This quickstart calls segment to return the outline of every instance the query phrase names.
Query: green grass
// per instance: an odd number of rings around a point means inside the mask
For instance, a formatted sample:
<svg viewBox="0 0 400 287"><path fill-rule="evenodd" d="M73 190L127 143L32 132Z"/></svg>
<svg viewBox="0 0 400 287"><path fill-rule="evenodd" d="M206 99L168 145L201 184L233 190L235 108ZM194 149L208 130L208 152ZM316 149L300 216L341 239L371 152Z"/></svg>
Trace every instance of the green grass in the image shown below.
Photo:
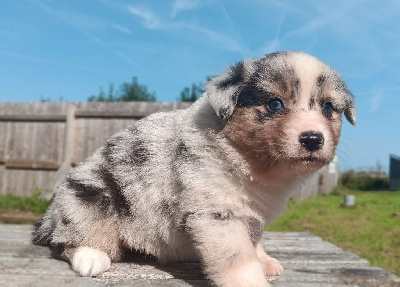
<svg viewBox="0 0 400 287"><path fill-rule="evenodd" d="M0 195L0 210L3 211L11 210L24 211L29 211L34 213L40 215L44 214L48 207L51 201L40 199L40 192L38 189L33 197L23 197L11 195Z"/></svg>
<svg viewBox="0 0 400 287"><path fill-rule="evenodd" d="M385 191L371 192L350 191L346 193L356 194L356 206L352 208L343 208L339 206L343 203L342 191L335 191L329 196L318 196L301 203L290 202L283 215L266 228L270 231L307 231L316 234L325 240L333 243L370 261L371 265L381 267L400 276L400 216L393 215L400 212L400 191L394 192Z"/></svg>

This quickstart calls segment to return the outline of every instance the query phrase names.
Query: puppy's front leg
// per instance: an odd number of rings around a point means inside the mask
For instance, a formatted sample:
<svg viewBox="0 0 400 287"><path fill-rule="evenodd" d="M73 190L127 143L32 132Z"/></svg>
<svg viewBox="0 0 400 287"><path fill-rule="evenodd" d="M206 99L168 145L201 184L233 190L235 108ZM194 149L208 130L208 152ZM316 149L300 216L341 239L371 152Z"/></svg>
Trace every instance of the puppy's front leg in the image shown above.
<svg viewBox="0 0 400 287"><path fill-rule="evenodd" d="M205 270L210 279L218 286L241 287L252 287L250 286L265 287L270 286L267 281L263 264L258 257L256 251L245 226L239 219L220 219L223 217L213 215L207 216L192 216L192 219L187 222L195 243L195 245L203 261Z"/></svg>
<svg viewBox="0 0 400 287"><path fill-rule="evenodd" d="M265 251L260 240L260 241L257 242L256 247L256 252L259 259L260 259L264 266L265 270L267 276L276 276L281 275L283 271L283 267L282 266L278 261L278 260L268 255Z"/></svg>
<svg viewBox="0 0 400 287"><path fill-rule="evenodd" d="M82 276L95 276L102 273L110 268L111 260L107 253L103 251L85 246L74 248L66 248L64 252L64 256L69 259L71 263L72 269L78 273Z"/></svg>

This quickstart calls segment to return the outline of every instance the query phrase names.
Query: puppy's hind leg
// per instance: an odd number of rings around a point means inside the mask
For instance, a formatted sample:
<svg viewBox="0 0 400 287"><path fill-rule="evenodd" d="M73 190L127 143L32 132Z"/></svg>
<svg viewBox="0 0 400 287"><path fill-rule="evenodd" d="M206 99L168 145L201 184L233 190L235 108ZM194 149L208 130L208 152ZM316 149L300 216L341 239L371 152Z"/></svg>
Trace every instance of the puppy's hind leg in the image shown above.
<svg viewBox="0 0 400 287"><path fill-rule="evenodd" d="M84 247L70 248L66 248L64 253L69 259L71 263L72 269L78 273L82 276L87 276L89 277L98 275L106 271L110 268L111 264L111 260L109 256L103 251L89 247L83 246Z"/></svg>
<svg viewBox="0 0 400 287"><path fill-rule="evenodd" d="M245 226L240 220L234 219L227 219L223 220L211 218L199 217L195 217L187 220L187 224L190 229L196 248L199 253L204 265L205 271L209 278L219 287L268 287L270 286L265 275L264 266L257 256L256 251Z"/></svg>

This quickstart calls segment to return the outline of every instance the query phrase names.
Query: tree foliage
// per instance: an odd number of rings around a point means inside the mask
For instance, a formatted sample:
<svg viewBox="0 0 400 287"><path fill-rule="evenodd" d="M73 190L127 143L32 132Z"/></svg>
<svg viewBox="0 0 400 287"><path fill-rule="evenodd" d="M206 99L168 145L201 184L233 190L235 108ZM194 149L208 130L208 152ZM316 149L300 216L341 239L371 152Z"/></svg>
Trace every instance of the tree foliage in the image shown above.
<svg viewBox="0 0 400 287"><path fill-rule="evenodd" d="M137 77L133 77L131 82L122 84L116 92L112 83L109 87L108 93L104 92L102 86L98 95L93 95L88 98L88 102L119 102L140 101L153 102L157 100L154 92L150 93L147 88L147 86L139 84Z"/></svg>
<svg viewBox="0 0 400 287"><path fill-rule="evenodd" d="M180 94L179 100L182 102L194 102L199 98L201 97L205 90L204 89L204 84L202 83L198 83L200 84L193 83L191 87L185 87Z"/></svg>
<svg viewBox="0 0 400 287"><path fill-rule="evenodd" d="M194 83L193 82L191 87L185 87L180 94L180 97L177 99L182 102L193 102L200 98L205 91L205 84L202 82L197 83L199 84ZM206 82L207 82L211 79L215 76L210 76L206 77Z"/></svg>

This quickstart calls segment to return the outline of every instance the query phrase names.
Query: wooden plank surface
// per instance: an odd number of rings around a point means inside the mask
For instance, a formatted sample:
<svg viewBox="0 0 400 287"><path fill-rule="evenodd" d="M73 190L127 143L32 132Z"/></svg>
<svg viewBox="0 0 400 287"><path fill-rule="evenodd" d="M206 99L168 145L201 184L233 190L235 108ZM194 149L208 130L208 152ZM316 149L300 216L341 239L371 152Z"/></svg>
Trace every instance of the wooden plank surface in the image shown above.
<svg viewBox="0 0 400 287"><path fill-rule="evenodd" d="M72 271L68 263L51 258L51 252L48 248L31 245L30 238L33 227L26 225L0 225L0 286L172 286L210 286L202 272L200 263L196 262L165 265L161 265L156 262L131 262L113 263L110 270L95 278L82 278ZM400 278L391 274L380 268L369 266L367 261L309 233L298 233L266 232L263 235L263 245L269 254L279 259L285 269L284 274L277 278L270 278L272 286L277 287L287 286L292 287L367 286L400 286Z"/></svg>

